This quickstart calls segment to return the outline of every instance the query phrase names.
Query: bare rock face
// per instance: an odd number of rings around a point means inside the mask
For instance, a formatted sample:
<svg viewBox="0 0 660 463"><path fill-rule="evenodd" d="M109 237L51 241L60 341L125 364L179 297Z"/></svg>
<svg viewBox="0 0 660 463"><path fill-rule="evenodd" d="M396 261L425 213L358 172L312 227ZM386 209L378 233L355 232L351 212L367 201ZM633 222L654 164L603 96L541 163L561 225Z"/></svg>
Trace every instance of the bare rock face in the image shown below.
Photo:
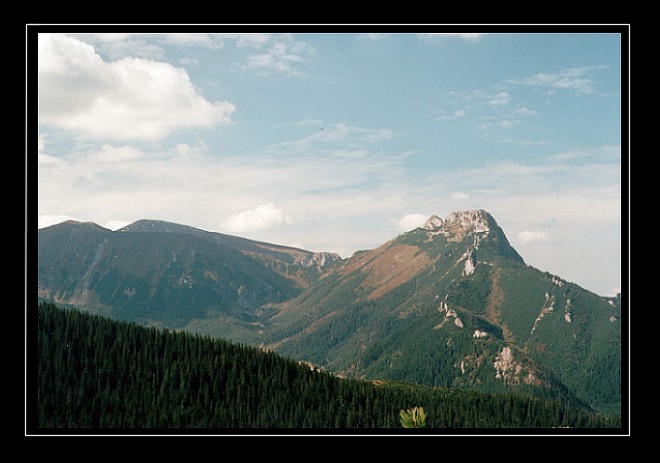
<svg viewBox="0 0 660 463"><path fill-rule="evenodd" d="M495 223L493 218L485 210L470 210L466 211L459 211L450 213L444 220L433 214L421 227L435 234L442 234L446 236L452 236L460 239L470 232L479 233L486 233L492 230L491 225Z"/></svg>
<svg viewBox="0 0 660 463"><path fill-rule="evenodd" d="M490 230L490 226L489 222L493 220L487 212L483 210L470 210L466 211L459 211L450 213L445 222L448 226L461 227L459 228L470 229L477 232L485 232Z"/></svg>
<svg viewBox="0 0 660 463"><path fill-rule="evenodd" d="M443 220L436 215L433 215L420 227L429 230L434 230L443 226Z"/></svg>

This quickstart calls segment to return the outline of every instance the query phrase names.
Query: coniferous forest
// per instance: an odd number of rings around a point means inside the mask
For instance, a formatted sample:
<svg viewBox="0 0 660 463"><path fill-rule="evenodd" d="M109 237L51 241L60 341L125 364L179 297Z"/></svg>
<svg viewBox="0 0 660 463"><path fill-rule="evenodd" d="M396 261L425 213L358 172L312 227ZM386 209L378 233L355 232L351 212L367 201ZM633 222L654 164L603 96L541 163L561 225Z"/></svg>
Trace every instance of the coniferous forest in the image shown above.
<svg viewBox="0 0 660 463"><path fill-rule="evenodd" d="M509 393L491 394L457 389L431 388L402 383L384 383L342 379L270 352L197 335L140 326L73 310L65 310L49 303L41 303L38 312L38 354L36 425L39 433L58 428L124 429L173 429L194 428L203 432L220 432L224 429L321 428L400 428L400 410L416 407L424 407L427 428L621 428L620 417L597 414L585 409L571 408L558 402Z"/></svg>

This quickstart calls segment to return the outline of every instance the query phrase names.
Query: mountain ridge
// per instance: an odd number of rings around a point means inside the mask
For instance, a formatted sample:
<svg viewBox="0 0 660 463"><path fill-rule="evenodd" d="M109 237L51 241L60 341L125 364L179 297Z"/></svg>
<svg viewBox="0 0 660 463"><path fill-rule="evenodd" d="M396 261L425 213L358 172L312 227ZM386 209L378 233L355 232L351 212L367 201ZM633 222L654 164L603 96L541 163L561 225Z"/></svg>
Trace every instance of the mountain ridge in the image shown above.
<svg viewBox="0 0 660 463"><path fill-rule="evenodd" d="M527 265L510 243L494 218L484 210L452 212L444 219L432 215L425 224L396 237L374 249L357 252L347 259L205 231L169 222L142 220L114 232L94 225L70 224L39 230L40 296L115 316L217 336L270 349L340 375L359 378L412 381L431 386L475 388L490 391L517 389L543 396L565 396L598 407L620 407L620 305L555 276Z"/></svg>
<svg viewBox="0 0 660 463"><path fill-rule="evenodd" d="M315 252L293 247L253 240L232 235L209 231L185 225L159 220L141 219L118 230L118 232L154 232L191 234L217 243L226 246L234 248L246 253L259 254L278 258L290 264L298 264L304 267L322 267L342 258L338 254L327 252Z"/></svg>
<svg viewBox="0 0 660 463"><path fill-rule="evenodd" d="M520 388L541 394L574 392L577 399L594 404L593 393L582 385L586 376L597 376L609 395L596 406L609 406L601 402L617 402L620 386L616 371L620 372L620 307L613 306L607 300L560 278L527 265L511 245L493 217L482 210L449 215L445 220L432 216L425 225L403 234L373 250L360 253L335 265L322 280L293 299L278 304L271 319L264 345L288 356L303 357L314 364L350 377L414 381L433 386L475 387L493 391L508 387ZM611 373L603 372L604 364L613 369Z"/></svg>

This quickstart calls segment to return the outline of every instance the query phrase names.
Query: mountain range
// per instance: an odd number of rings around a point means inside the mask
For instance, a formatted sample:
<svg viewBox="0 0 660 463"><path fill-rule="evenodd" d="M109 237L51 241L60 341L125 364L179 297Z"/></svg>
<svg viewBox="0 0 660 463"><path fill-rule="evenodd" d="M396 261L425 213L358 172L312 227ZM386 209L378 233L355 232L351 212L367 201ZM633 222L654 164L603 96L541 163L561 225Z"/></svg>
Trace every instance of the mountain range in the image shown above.
<svg viewBox="0 0 660 463"><path fill-rule="evenodd" d="M38 297L120 319L212 335L269 349L344 377L408 381L432 386L470 388L488 391L520 391L607 411L621 410L621 298L603 298L563 279L526 265L491 215L482 210L454 212L442 219L434 215L421 227L405 233L372 250L360 251L345 260L333 253L317 253L210 232L162 221L142 220L114 232L92 223L68 222L38 230Z"/></svg>

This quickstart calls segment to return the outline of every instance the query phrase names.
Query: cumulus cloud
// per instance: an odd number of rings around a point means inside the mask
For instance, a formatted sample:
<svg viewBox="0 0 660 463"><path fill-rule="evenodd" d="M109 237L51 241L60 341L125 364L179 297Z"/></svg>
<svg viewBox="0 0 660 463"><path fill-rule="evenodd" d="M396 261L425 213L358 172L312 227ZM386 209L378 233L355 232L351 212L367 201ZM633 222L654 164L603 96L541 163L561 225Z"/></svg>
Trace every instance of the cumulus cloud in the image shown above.
<svg viewBox="0 0 660 463"><path fill-rule="evenodd" d="M542 231L525 230L517 233L518 240L520 243L525 245L537 242L542 243L550 242L551 238L549 234Z"/></svg>
<svg viewBox="0 0 660 463"><path fill-rule="evenodd" d="M210 128L216 125L230 123L235 106L228 102L210 102L198 93L185 70L167 63L138 58L125 58L110 62L104 60L92 46L72 37L59 34L39 34L39 119L40 123L71 131L81 138L120 140L160 140L179 128L198 127Z"/></svg>
<svg viewBox="0 0 660 463"><path fill-rule="evenodd" d="M426 215L417 213L405 214L399 221L398 226L399 230L405 232L419 227L424 224L431 215Z"/></svg>
<svg viewBox="0 0 660 463"><path fill-rule="evenodd" d="M292 220L284 211L276 207L272 202L268 204L260 205L252 209L244 211L230 217L222 223L221 228L227 231L236 233L258 231L265 230L291 224Z"/></svg>

